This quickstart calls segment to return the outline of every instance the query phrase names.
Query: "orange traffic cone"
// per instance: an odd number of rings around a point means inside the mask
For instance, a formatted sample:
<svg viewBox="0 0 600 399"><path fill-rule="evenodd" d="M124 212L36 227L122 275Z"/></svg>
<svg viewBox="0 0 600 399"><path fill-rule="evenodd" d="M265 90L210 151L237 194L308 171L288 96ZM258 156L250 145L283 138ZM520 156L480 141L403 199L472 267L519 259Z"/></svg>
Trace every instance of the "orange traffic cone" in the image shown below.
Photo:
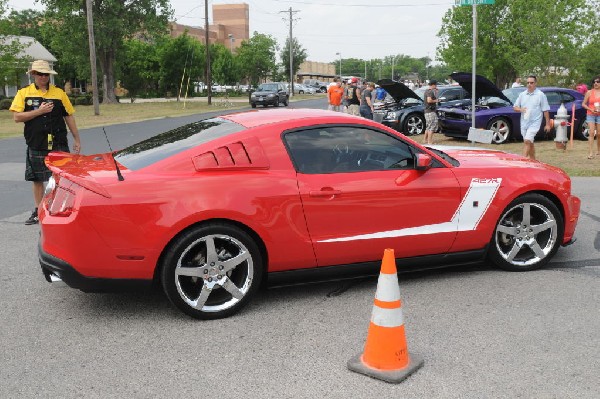
<svg viewBox="0 0 600 399"><path fill-rule="evenodd" d="M399 287L393 249L385 249L371 319L364 351L349 360L348 366L350 370L393 383L400 383L424 364L423 358L415 354L409 355L406 341Z"/></svg>

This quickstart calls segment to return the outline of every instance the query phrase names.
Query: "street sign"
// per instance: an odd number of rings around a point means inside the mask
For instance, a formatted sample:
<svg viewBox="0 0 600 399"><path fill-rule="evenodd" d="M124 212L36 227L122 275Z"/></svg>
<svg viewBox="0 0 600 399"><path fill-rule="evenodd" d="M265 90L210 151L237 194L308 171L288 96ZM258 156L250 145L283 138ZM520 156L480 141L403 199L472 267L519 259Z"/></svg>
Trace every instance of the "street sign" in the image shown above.
<svg viewBox="0 0 600 399"><path fill-rule="evenodd" d="M495 0L455 0L455 6L462 6L481 5L491 5L495 4Z"/></svg>

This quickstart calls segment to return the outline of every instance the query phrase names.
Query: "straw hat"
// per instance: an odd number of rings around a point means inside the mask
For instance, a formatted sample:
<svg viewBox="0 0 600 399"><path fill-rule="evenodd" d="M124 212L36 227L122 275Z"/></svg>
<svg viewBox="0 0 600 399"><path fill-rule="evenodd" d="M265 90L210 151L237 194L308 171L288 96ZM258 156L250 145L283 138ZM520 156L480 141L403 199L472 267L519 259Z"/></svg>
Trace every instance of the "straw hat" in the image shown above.
<svg viewBox="0 0 600 399"><path fill-rule="evenodd" d="M31 67L28 73L32 73L33 71L41 73L46 73L50 74L55 75L58 73L52 69L47 61L43 60L37 60L33 62Z"/></svg>

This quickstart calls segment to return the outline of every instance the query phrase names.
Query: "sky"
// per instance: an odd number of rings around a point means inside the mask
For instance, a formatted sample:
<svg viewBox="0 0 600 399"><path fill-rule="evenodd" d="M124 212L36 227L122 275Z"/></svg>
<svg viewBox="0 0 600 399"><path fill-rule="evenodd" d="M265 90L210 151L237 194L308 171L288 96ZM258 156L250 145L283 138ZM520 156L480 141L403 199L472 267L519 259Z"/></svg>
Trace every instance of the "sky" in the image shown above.
<svg viewBox="0 0 600 399"><path fill-rule="evenodd" d="M434 60L439 40L436 36L441 26L443 16L454 4L454 0L244 0L209 0L209 22L212 23L212 4L225 4L248 3L250 12L250 36L254 31L271 35L282 48L289 35L289 8L294 11L293 35L307 52L309 61L326 62L336 61L340 58L353 58L369 60L402 54L418 58L427 56ZM171 0L175 20L180 24L204 27L204 0ZM33 0L8 0L8 7L20 10L29 8L42 9L41 5Z"/></svg>

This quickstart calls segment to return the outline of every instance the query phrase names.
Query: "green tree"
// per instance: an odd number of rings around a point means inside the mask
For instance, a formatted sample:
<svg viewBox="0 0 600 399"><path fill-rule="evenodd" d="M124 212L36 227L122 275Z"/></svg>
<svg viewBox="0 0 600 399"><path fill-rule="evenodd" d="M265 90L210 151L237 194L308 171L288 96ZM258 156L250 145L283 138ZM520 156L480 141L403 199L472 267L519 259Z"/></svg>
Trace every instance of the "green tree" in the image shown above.
<svg viewBox="0 0 600 399"><path fill-rule="evenodd" d="M143 34L147 36L166 34L168 21L172 14L168 0L140 0L134 1L112 0L93 0L93 12L96 53L103 77L103 103L117 102L113 91L116 81L116 67L118 56L123 50L124 40ZM42 27L43 34L51 40L53 50L58 53L61 61L75 65L79 73L86 73L89 77L89 57L85 0L40 0L47 8L46 20Z"/></svg>
<svg viewBox="0 0 600 399"><path fill-rule="evenodd" d="M221 44L213 44L211 47L211 70L214 81L224 85L233 85L240 81L241 75L241 69L236 61L236 57L231 52L228 48Z"/></svg>
<svg viewBox="0 0 600 399"><path fill-rule="evenodd" d="M185 89L188 88L188 94L190 94L193 87L192 82L203 81L205 58L205 47L197 39L188 36L186 31L184 34L176 38L165 38L159 45L158 55L160 68L160 85L161 89L172 94L177 96L177 100L180 101L180 95L185 95Z"/></svg>
<svg viewBox="0 0 600 399"><path fill-rule="evenodd" d="M591 7L585 0L557 0L552 2L544 0L496 0L495 4L477 7L478 34L476 67L478 73L490 77L501 88L517 76L527 73L537 73L547 79L551 76L556 76L576 70L581 47L589 33L590 21L593 21ZM437 55L454 70L467 71L472 70L472 7L451 7L443 18L442 27L438 34L441 40Z"/></svg>
<svg viewBox="0 0 600 399"><path fill-rule="evenodd" d="M306 61L307 57L306 50L301 46L296 38L292 38L292 76L295 77L300 68L301 64ZM287 37L284 47L280 53L280 57L282 61L283 72L285 76L285 81L289 80L290 74L290 41Z"/></svg>
<svg viewBox="0 0 600 399"><path fill-rule="evenodd" d="M241 64L243 76L247 78L252 85L256 85L277 67L275 58L276 54L277 44L276 40L269 35L261 34L255 31L249 40L242 42L238 49L239 65Z"/></svg>
<svg viewBox="0 0 600 399"><path fill-rule="evenodd" d="M7 9L6 0L0 0L0 77L1 87L5 84L19 86L20 84L19 77L23 69L27 67L29 59L19 56L24 47L16 40L7 36L16 33L12 29L12 23L6 16Z"/></svg>
<svg viewBox="0 0 600 399"><path fill-rule="evenodd" d="M124 41L124 50L122 60L120 63L120 75L122 86L127 89L132 99L140 94L154 94L158 92L158 84L160 77L160 67L158 51L158 47L156 44L136 39L132 39Z"/></svg>

